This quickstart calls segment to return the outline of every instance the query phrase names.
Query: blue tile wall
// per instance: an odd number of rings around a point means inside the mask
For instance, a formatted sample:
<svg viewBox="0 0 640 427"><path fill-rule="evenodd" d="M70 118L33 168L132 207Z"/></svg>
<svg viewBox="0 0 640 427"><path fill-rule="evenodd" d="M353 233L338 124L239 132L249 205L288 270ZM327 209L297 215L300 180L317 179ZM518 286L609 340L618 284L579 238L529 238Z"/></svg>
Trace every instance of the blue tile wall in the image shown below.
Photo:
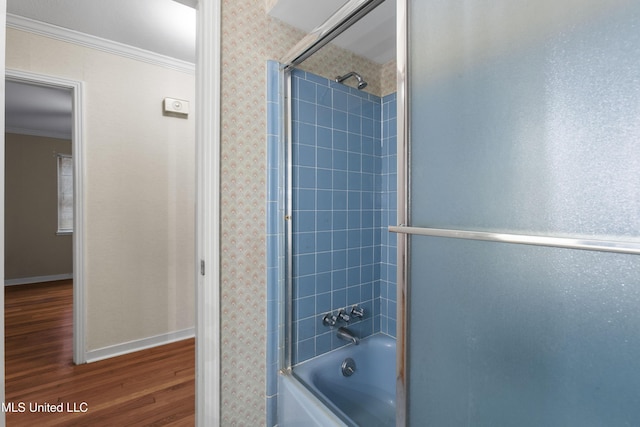
<svg viewBox="0 0 640 427"><path fill-rule="evenodd" d="M382 225L381 234L380 295L380 308L381 312L380 323L380 330L389 335L396 337L396 305L397 299L396 295L397 251L396 235L387 231L388 225L397 225L397 106L396 93L383 97L382 102L382 136L381 175L381 221Z"/></svg>
<svg viewBox="0 0 640 427"><path fill-rule="evenodd" d="M361 338L379 332L395 335L395 259L396 253L395 236L387 232L387 225L395 224L396 182L396 97L392 95L382 98L353 89L307 72L296 70L292 74L293 244L293 364L298 363L346 344L336 338L335 331L321 324L322 314L355 304L365 308L365 318L348 326ZM283 325L279 324L281 317L281 292L284 288L284 185L285 155L282 140L282 107L279 103L281 86L278 63L268 62L267 183L268 188L267 217L267 389L268 425L276 425L278 355L282 341Z"/></svg>
<svg viewBox="0 0 640 427"><path fill-rule="evenodd" d="M357 304L365 310L365 318L348 326L361 338L381 331L388 333L395 328L395 319L390 317L395 310L394 280L390 279L395 270L395 240L387 235L386 226L395 218L395 164L392 168L388 165L396 159L391 147L395 142L387 128L395 118L395 97L387 97L385 103L381 98L296 69L292 74L293 244L293 321L293 364L298 363L346 344L337 338L334 330L321 324L322 315ZM394 195L386 194L392 186Z"/></svg>

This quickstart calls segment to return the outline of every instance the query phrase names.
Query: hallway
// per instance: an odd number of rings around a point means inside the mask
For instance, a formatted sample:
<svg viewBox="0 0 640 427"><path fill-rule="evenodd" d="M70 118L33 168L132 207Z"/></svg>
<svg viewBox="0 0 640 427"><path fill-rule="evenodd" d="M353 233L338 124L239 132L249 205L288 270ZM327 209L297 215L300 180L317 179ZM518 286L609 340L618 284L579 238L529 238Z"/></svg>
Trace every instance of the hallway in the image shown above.
<svg viewBox="0 0 640 427"><path fill-rule="evenodd" d="M195 421L195 353L194 338L89 364L72 365L72 280L41 284L5 287L5 376L6 401L5 406L7 426L62 426L80 425L103 426L193 426Z"/></svg>

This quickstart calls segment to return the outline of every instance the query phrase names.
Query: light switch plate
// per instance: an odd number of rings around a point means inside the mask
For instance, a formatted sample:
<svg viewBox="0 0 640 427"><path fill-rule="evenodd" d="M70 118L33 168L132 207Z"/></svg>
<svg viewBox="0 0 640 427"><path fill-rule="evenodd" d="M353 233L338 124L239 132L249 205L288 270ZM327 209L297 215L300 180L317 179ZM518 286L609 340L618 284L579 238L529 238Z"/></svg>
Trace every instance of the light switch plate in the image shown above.
<svg viewBox="0 0 640 427"><path fill-rule="evenodd" d="M164 98L164 111L167 113L179 114L188 115L189 113L189 102L185 100L176 99L172 98Z"/></svg>

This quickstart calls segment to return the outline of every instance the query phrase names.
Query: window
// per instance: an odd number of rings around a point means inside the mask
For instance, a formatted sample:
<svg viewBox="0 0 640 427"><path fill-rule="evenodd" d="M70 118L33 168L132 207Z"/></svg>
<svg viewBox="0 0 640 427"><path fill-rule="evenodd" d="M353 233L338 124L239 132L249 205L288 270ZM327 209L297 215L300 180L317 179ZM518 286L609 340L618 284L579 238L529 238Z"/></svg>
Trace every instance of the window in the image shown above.
<svg viewBox="0 0 640 427"><path fill-rule="evenodd" d="M73 208L74 204L73 195L73 163L72 156L58 153L57 158L58 186L58 234L67 234L73 232Z"/></svg>

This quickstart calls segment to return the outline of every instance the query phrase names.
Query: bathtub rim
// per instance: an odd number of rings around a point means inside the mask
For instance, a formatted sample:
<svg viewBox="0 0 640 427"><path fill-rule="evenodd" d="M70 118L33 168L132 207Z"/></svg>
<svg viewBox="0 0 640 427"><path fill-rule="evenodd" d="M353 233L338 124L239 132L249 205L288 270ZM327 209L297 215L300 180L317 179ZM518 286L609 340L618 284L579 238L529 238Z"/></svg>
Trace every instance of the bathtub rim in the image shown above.
<svg viewBox="0 0 640 427"><path fill-rule="evenodd" d="M295 372L295 368L331 354L334 354L340 351L346 351L354 346L354 344L348 344L304 361L285 370L280 371L281 375L287 377L296 382L298 386L305 391L316 400L323 405L345 425L351 427L359 427L357 423L353 420L325 395L308 383L297 374ZM393 341L396 348L394 355L397 350L397 338L384 333L380 332L362 339L361 344L365 343L371 340L376 340L381 339ZM397 395L396 390L396 421L398 416Z"/></svg>
<svg viewBox="0 0 640 427"><path fill-rule="evenodd" d="M281 370L279 374L279 384L281 396L278 400L278 425L288 426L287 421L279 419L283 414L286 418L287 411L283 408L295 405L303 406L306 415L318 426L327 427L327 424L320 421L329 421L333 424L329 427L353 427L352 421L348 424L341 418L337 415L335 411L307 387L305 383L293 375L290 369L285 370ZM293 402L284 403L280 398L290 393ZM316 405L311 408L303 403L309 401ZM284 388L288 389L285 393Z"/></svg>

